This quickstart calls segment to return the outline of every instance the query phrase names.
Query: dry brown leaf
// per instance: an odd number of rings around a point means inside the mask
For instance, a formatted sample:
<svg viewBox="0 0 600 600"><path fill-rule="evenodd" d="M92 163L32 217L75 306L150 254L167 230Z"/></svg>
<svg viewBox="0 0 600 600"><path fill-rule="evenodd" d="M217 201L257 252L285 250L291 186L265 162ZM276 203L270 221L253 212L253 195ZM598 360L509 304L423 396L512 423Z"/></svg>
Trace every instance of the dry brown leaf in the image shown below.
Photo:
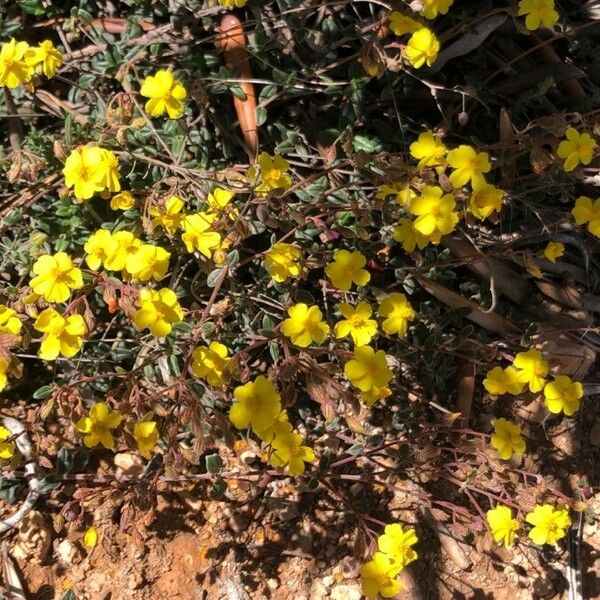
<svg viewBox="0 0 600 600"><path fill-rule="evenodd" d="M447 288L420 275L415 275L415 277L422 287L439 300L452 308L467 308L471 311L467 316L468 319L486 329L500 334L509 335L514 335L520 332L519 328L495 312L486 312L476 303Z"/></svg>
<svg viewBox="0 0 600 600"><path fill-rule="evenodd" d="M216 44L223 52L226 66L238 73L241 83L239 84L247 97L243 99L234 96L234 106L252 163L256 158L258 147L258 133L256 117L256 95L254 85L251 81L252 77L250 66L250 56L246 48L246 39L242 23L235 15L228 13L221 19L220 32L217 38Z"/></svg>
<svg viewBox="0 0 600 600"><path fill-rule="evenodd" d="M503 262L494 258L484 256L469 242L457 236L445 236L442 242L455 256L465 259L465 265L473 272L484 280L489 282L493 276L495 289L501 294L518 304L525 306L529 305L536 289L516 271Z"/></svg>

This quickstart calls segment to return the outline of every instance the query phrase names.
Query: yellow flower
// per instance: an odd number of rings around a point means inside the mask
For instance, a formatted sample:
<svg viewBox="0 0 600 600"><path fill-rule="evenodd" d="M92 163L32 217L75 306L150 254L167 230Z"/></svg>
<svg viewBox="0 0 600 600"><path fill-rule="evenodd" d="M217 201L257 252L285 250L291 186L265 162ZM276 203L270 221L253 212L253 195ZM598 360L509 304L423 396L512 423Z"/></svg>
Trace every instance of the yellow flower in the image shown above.
<svg viewBox="0 0 600 600"><path fill-rule="evenodd" d="M564 505L559 505L555 508L551 505L545 504L535 506L533 511L526 515L526 521L534 526L530 531L528 535L531 540L538 545L549 544L553 544L566 535L566 531L571 525L571 520L568 513L568 508Z"/></svg>
<svg viewBox="0 0 600 600"><path fill-rule="evenodd" d="M563 375L558 375L553 382L550 382L545 385L543 390L545 403L549 411L557 415L564 410L564 415L571 416L580 409L580 401L583 396L584 392L582 384L576 381L572 381L570 377Z"/></svg>
<svg viewBox="0 0 600 600"><path fill-rule="evenodd" d="M440 47L439 40L430 29L423 27L412 34L407 44L405 51L406 56L410 64L415 68L420 68L426 62L428 66L431 66L437 58Z"/></svg>
<svg viewBox="0 0 600 600"><path fill-rule="evenodd" d="M119 165L118 157L111 151L103 148L101 148L102 161L101 166L102 175L100 181L104 189L110 192L119 192L121 188L119 178L119 173L118 169Z"/></svg>
<svg viewBox="0 0 600 600"><path fill-rule="evenodd" d="M106 270L113 271L119 271L124 270L128 256L136 252L143 243L129 231L120 231L114 234L105 229L101 229L90 235L83 248L87 254L85 259L90 269L96 270L103 266Z"/></svg>
<svg viewBox="0 0 600 600"><path fill-rule="evenodd" d="M235 7L240 8L245 6L247 2L247 0L218 0L220 5L225 7L228 8L233 8Z"/></svg>
<svg viewBox="0 0 600 600"><path fill-rule="evenodd" d="M125 268L126 272L134 279L144 282L152 279L159 281L164 278L168 270L170 255L168 251L161 247L148 244L142 244L133 253L128 255L126 259Z"/></svg>
<svg viewBox="0 0 600 600"><path fill-rule="evenodd" d="M504 191L494 186L478 180L473 186L473 191L470 198L469 207L472 214L477 218L481 220L485 219L495 212L500 212L502 205L504 195Z"/></svg>
<svg viewBox="0 0 600 600"><path fill-rule="evenodd" d="M419 135L418 140L410 144L410 153L413 158L419 160L418 169L422 169L429 167L437 166L443 164L447 151L446 147L439 137L435 135L430 131L425 131Z"/></svg>
<svg viewBox="0 0 600 600"><path fill-rule="evenodd" d="M421 0L423 7L420 14L428 19L434 19L440 14L446 14L453 3L454 0Z"/></svg>
<svg viewBox="0 0 600 600"><path fill-rule="evenodd" d="M103 402L99 402L90 407L89 416L81 418L76 425L77 431L84 435L83 441L85 446L89 448L93 447L100 443L107 449L113 450L115 446L114 439L111 430L117 428L124 417L118 411L111 411L108 405Z"/></svg>
<svg viewBox="0 0 600 600"><path fill-rule="evenodd" d="M366 259L363 254L357 251L351 253L346 250L337 250L333 256L333 262L329 263L325 268L325 273L335 287L343 291L349 291L353 283L359 286L364 286L370 281L370 274L364 267L366 263Z"/></svg>
<svg viewBox="0 0 600 600"><path fill-rule="evenodd" d="M600 237L600 197L593 201L589 197L581 196L576 199L575 205L571 212L577 224L581 226L587 223L588 227L588 231L597 237Z"/></svg>
<svg viewBox="0 0 600 600"><path fill-rule="evenodd" d="M384 534L380 535L378 539L378 547L379 551L386 555L392 560L393 564L401 568L418 558L417 552L411 547L419 541L414 529L410 528L404 531L401 525L397 523L385 525Z"/></svg>
<svg viewBox="0 0 600 600"><path fill-rule="evenodd" d="M543 251L543 256L548 260L553 263L564 254L565 249L564 244L558 242L554 242L550 241Z"/></svg>
<svg viewBox="0 0 600 600"><path fill-rule="evenodd" d="M163 288L157 291L145 288L140 290L139 295L139 301L140 307L133 315L132 320L135 327L138 331L148 328L153 335L157 337L164 337L170 333L174 324L182 321L183 317L183 311L177 299L175 292L167 288Z"/></svg>
<svg viewBox="0 0 600 600"><path fill-rule="evenodd" d="M321 343L325 340L329 333L329 326L323 322L323 315L320 309L316 305L310 306L304 303L298 303L288 308L289 317L282 322L281 331L285 336L289 337L293 344L300 347L308 347L312 342Z"/></svg>
<svg viewBox="0 0 600 600"><path fill-rule="evenodd" d="M172 236L181 225L181 222L184 216L181 212L185 204L183 200L177 196L172 196L165 201L164 207L155 206L151 206L148 212L151 219L151 223L152 227L162 226Z"/></svg>
<svg viewBox="0 0 600 600"><path fill-rule="evenodd" d="M454 170L449 177L450 182L455 188L459 188L465 185L470 181L474 187L479 189L485 185L485 181L484 174L490 172L491 166L488 153L484 152L479 153L472 147L468 145L461 145L447 153L447 163Z"/></svg>
<svg viewBox="0 0 600 600"><path fill-rule="evenodd" d="M381 387L377 387L373 386L370 390L360 392L360 397L364 404L369 407L379 400L385 399L391 395L391 391L389 387L385 386Z"/></svg>
<svg viewBox="0 0 600 600"><path fill-rule="evenodd" d="M8 373L10 369L10 362L7 358L0 356L0 391L4 390L8 384Z"/></svg>
<svg viewBox="0 0 600 600"><path fill-rule="evenodd" d="M379 314L385 319L382 325L383 330L389 334L396 334L401 337L405 337L407 333L408 323L416 317L416 313L406 297L403 293L395 292L381 300L379 307Z"/></svg>
<svg viewBox="0 0 600 600"><path fill-rule="evenodd" d="M213 340L208 347L202 346L195 349L192 354L192 361L190 368L193 375L198 378L204 378L209 385L217 387L224 384L224 376L226 373L231 360L228 357L229 352L227 346Z"/></svg>
<svg viewBox="0 0 600 600"><path fill-rule="evenodd" d="M169 118L174 119L178 118L183 114L184 108L184 104L182 101L186 98L187 94L186 90L181 81L174 78L172 72L168 70L158 70L155 74L146 77L141 87L140 94L145 97L150 99L145 103L145 111L153 117L159 117L167 112Z"/></svg>
<svg viewBox="0 0 600 600"><path fill-rule="evenodd" d="M52 308L47 308L39 314L34 324L36 330L46 334L42 340L38 354L43 360L55 360L60 353L63 357L70 358L79 352L83 343L83 336L86 334L87 330L83 317L77 313L66 318Z"/></svg>
<svg viewBox="0 0 600 600"><path fill-rule="evenodd" d="M414 227L414 223L409 218L401 218L397 227L394 228L393 233L393 239L402 244L403 249L407 252L413 252L416 247L423 250L429 243L429 238L423 235Z"/></svg>
<svg viewBox="0 0 600 600"><path fill-rule="evenodd" d="M53 77L58 69L63 63L63 58L61 52L54 47L53 43L49 40L44 40L36 47L31 47L25 56L26 61L29 66L34 67L38 72L42 73L48 78Z"/></svg>
<svg viewBox="0 0 600 600"><path fill-rule="evenodd" d="M250 425L255 432L263 432L273 425L281 412L281 402L279 394L270 380L260 374L256 379L234 389L234 401L230 409L229 417L234 426L239 429L247 429Z"/></svg>
<svg viewBox="0 0 600 600"><path fill-rule="evenodd" d="M337 323L334 328L335 337L339 339L350 335L355 345L360 346L369 344L371 340L377 333L377 322L369 318L372 314L372 309L369 303L365 301L361 301L354 308L351 304L344 302L340 304L340 311L345 318Z"/></svg>
<svg viewBox="0 0 600 600"><path fill-rule="evenodd" d="M548 28L553 26L559 20L559 15L555 9L554 0L520 0L518 16L527 15L525 22L526 28L531 31L543 26Z"/></svg>
<svg viewBox="0 0 600 600"><path fill-rule="evenodd" d="M392 195L396 203L407 208L410 204L410 202L416 195L412 189L409 180L405 182L397 182L390 185L386 184L379 186L376 193L375 198L379 200L383 200Z"/></svg>
<svg viewBox="0 0 600 600"><path fill-rule="evenodd" d="M378 594L385 598L390 598L398 594L401 588L401 583L395 578L401 569L394 563L390 557L380 552L374 552L372 559L363 565L360 570L362 587L363 594L368 597L376 596Z"/></svg>
<svg viewBox="0 0 600 600"><path fill-rule="evenodd" d="M289 163L279 155L272 157L263 151L258 157L257 161L260 168L260 183L255 189L256 194L262 196L273 190L288 190L292 185L292 181L291 177L287 172L289 168ZM256 169L252 166L248 174L250 181L256 180Z"/></svg>
<svg viewBox="0 0 600 600"><path fill-rule="evenodd" d="M221 243L221 235L217 232L210 229L216 215L202 212L184 216L182 223L183 234L181 238L190 254L196 250L210 259L212 251L218 248Z"/></svg>
<svg viewBox="0 0 600 600"><path fill-rule="evenodd" d="M135 199L132 194L128 191L123 191L111 197L110 204L110 208L113 210L121 210L125 211L130 209L134 207L135 203Z"/></svg>
<svg viewBox="0 0 600 600"><path fill-rule="evenodd" d="M288 472L291 476L298 476L304 473L305 469L305 462L313 462L315 459L315 453L310 447L302 445L303 439L302 435L292 431L290 432L276 433L274 438L271 443L273 451L270 457L271 464L275 467L282 468L287 466Z"/></svg>
<svg viewBox="0 0 600 600"><path fill-rule="evenodd" d="M256 435L264 442L270 444L276 435L281 435L293 432L292 431L292 425L289 423L287 411L282 410L273 423L263 430L255 431Z"/></svg>
<svg viewBox="0 0 600 600"><path fill-rule="evenodd" d="M421 191L421 195L415 198L410 205L409 211L418 218L414 222L414 228L422 235L429 238L434 244L438 244L443 236L452 232L456 226L459 220L458 212L453 211L456 205L455 196L450 193L445 195L439 186L433 186L425 185Z"/></svg>
<svg viewBox="0 0 600 600"><path fill-rule="evenodd" d="M71 291L83 287L83 282L81 270L73 265L71 258L65 252L59 252L54 255L41 255L32 267L32 271L36 276L30 281L30 285L34 292L49 302L64 302L69 298Z"/></svg>
<svg viewBox="0 0 600 600"><path fill-rule="evenodd" d="M528 384L530 392L537 393L543 389L545 382L545 377L548 373L548 364L539 350L532 349L525 352L521 352L517 354L513 362L513 366L518 370L518 376L520 381Z"/></svg>
<svg viewBox="0 0 600 600"><path fill-rule="evenodd" d="M122 271L125 267L129 256L134 254L142 245L142 241L129 231L118 231L112 235L110 252L104 261L104 268L110 271Z"/></svg>
<svg viewBox="0 0 600 600"><path fill-rule="evenodd" d="M16 311L0 303L0 334L8 334L16 336L20 333L22 326L22 322L18 317Z"/></svg>
<svg viewBox="0 0 600 600"><path fill-rule="evenodd" d="M112 234L109 230L101 229L90 235L88 239L84 245L84 249L87 255L85 260L90 269L95 270L99 269L112 251L111 247L115 245L112 238Z"/></svg>
<svg viewBox="0 0 600 600"><path fill-rule="evenodd" d="M497 396L507 394L517 395L522 393L526 384L520 380L518 371L514 367L510 366L504 369L498 366L488 371L486 378L483 380L483 384L488 393Z"/></svg>
<svg viewBox="0 0 600 600"><path fill-rule="evenodd" d="M279 283L283 282L290 278L300 275L302 268L300 263L301 255L300 249L293 245L280 242L272 245L270 249L264 254L264 260L266 269L273 280Z"/></svg>
<svg viewBox="0 0 600 600"><path fill-rule="evenodd" d="M94 145L73 149L67 158L62 172L65 177L65 185L70 188L72 187L77 200L86 200L90 198L97 192L107 190L113 192L120 191L118 167L118 159L113 152Z"/></svg>
<svg viewBox="0 0 600 600"><path fill-rule="evenodd" d="M133 432L139 451L144 457L148 458L151 454L159 440L160 435L158 429L156 421L142 421L135 424Z"/></svg>
<svg viewBox="0 0 600 600"><path fill-rule="evenodd" d="M206 197L206 202L210 209L216 213L223 212L227 214L231 220L235 220L238 214L238 210L236 208L229 205L230 202L235 195L232 191L223 188L217 187Z"/></svg>
<svg viewBox="0 0 600 600"><path fill-rule="evenodd" d="M344 371L347 378L353 386L365 393L375 387L385 387L393 377L392 371L388 368L384 351L380 350L376 352L372 347L367 346L354 347L354 358L347 362L344 367Z"/></svg>
<svg viewBox="0 0 600 600"><path fill-rule="evenodd" d="M499 455L502 460L509 460L513 454L522 455L525 451L526 445L524 440L521 435L521 430L519 426L503 418L495 419L494 426L494 431L491 437L491 446L498 451Z"/></svg>
<svg viewBox="0 0 600 600"><path fill-rule="evenodd" d="M587 165L591 162L596 145L596 141L587 133L580 134L575 128L569 127L566 131L565 135L566 139L561 141L557 149L557 153L558 157L564 159L563 169L567 172L573 171L579 164Z"/></svg>
<svg viewBox="0 0 600 600"><path fill-rule="evenodd" d="M82 541L84 547L90 550L97 546L99 536L97 531L94 527L90 527L85 531Z"/></svg>
<svg viewBox="0 0 600 600"><path fill-rule="evenodd" d="M417 21L397 11L392 11L389 15L389 26L392 32L397 36L401 36L407 33L413 33L423 26Z"/></svg>
<svg viewBox="0 0 600 600"><path fill-rule="evenodd" d="M12 442L6 442L12 435L9 430L2 426L0 426L0 458L5 460L9 459L14 455L16 448L15 444Z"/></svg>
<svg viewBox="0 0 600 600"><path fill-rule="evenodd" d="M506 548L513 544L519 527L518 521L512 517L512 510L508 507L500 505L493 509L486 511L486 519L492 534L494 541L500 544L503 543Z"/></svg>
<svg viewBox="0 0 600 600"><path fill-rule="evenodd" d="M6 87L12 89L30 81L33 74L33 69L27 61L27 54L29 50L29 45L25 42L17 42L13 37L9 42L5 43L0 46L0 87Z"/></svg>

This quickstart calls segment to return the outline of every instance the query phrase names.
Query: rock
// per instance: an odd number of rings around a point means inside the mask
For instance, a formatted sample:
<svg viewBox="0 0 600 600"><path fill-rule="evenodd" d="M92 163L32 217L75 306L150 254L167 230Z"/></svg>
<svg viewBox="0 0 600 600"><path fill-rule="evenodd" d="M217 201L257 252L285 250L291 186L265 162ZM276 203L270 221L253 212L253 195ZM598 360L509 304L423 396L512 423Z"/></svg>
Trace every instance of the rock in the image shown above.
<svg viewBox="0 0 600 600"><path fill-rule="evenodd" d="M68 539L64 539L58 544L57 551L58 557L60 561L68 565L75 565L82 561L83 554L80 548L74 544Z"/></svg>
<svg viewBox="0 0 600 600"><path fill-rule="evenodd" d="M332 586L334 582L334 578L331 574L327 576L323 577L321 581L325 588L328 588Z"/></svg>
<svg viewBox="0 0 600 600"><path fill-rule="evenodd" d="M41 513L37 511L31 511L20 523L14 546L12 550L13 557L18 560L27 560L37 564L44 562L48 556L51 547L52 539L52 534L51 530L47 525Z"/></svg>
<svg viewBox="0 0 600 600"><path fill-rule="evenodd" d="M331 591L330 600L361 600L362 596L361 590L358 585L353 585L341 584L335 586Z"/></svg>
<svg viewBox="0 0 600 600"><path fill-rule="evenodd" d="M139 475L143 472L144 466L141 457L136 454L128 452L123 453L119 453L114 456L114 464L116 468L116 473L117 477L122 475L131 476Z"/></svg>
<svg viewBox="0 0 600 600"><path fill-rule="evenodd" d="M328 595L327 588L323 583L321 579L315 579L312 584L310 591L309 600L324 600Z"/></svg>
<svg viewBox="0 0 600 600"><path fill-rule="evenodd" d="M279 582L275 579L272 578L267 580L267 585L270 590L276 590L279 586Z"/></svg>
<svg viewBox="0 0 600 600"><path fill-rule="evenodd" d="M340 568L342 575L345 579L356 579L359 575L361 565L359 563L354 557L350 556L346 556L340 563Z"/></svg>
<svg viewBox="0 0 600 600"><path fill-rule="evenodd" d="M258 457L256 453L250 450L246 450L240 454L240 460L244 463L249 466L255 461L256 461Z"/></svg>

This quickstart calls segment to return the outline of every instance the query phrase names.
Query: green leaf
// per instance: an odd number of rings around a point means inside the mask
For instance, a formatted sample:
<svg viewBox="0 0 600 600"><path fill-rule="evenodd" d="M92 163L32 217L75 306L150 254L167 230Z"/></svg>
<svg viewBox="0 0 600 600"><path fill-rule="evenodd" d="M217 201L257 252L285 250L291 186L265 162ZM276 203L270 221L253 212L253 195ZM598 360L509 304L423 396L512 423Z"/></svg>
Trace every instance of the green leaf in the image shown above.
<svg viewBox="0 0 600 600"><path fill-rule="evenodd" d="M164 462L163 455L159 453L154 455L148 463L145 468L142 474L142 477L147 475L161 468Z"/></svg>
<svg viewBox="0 0 600 600"><path fill-rule="evenodd" d="M357 456L363 453L364 452L364 448L362 444L358 443L353 445L347 450L347 453L353 456Z"/></svg>
<svg viewBox="0 0 600 600"><path fill-rule="evenodd" d="M35 16L42 16L46 14L46 9L42 1L43 0L20 0L19 4L22 9L26 12Z"/></svg>
<svg viewBox="0 0 600 600"><path fill-rule="evenodd" d="M62 597L61 600L77 600L75 593L72 589L69 590L68 589Z"/></svg>
<svg viewBox="0 0 600 600"><path fill-rule="evenodd" d="M330 465L333 455L332 448L326 447L321 454L319 461L319 469L322 470L326 469Z"/></svg>
<svg viewBox="0 0 600 600"><path fill-rule="evenodd" d="M263 107L261 106L257 106L255 111L256 115L256 122L257 126L262 126L267 120L267 110Z"/></svg>
<svg viewBox="0 0 600 600"><path fill-rule="evenodd" d="M209 495L212 499L217 500L221 499L224 495L227 489L227 483L223 479L219 479L213 483Z"/></svg>
<svg viewBox="0 0 600 600"><path fill-rule="evenodd" d="M16 502L17 496L21 486L21 482L19 480L0 477L0 497L5 503L12 504Z"/></svg>
<svg viewBox="0 0 600 600"><path fill-rule="evenodd" d="M38 492L43 495L49 493L60 486L60 482L57 479L56 475L52 474L44 478L40 483L38 487Z"/></svg>
<svg viewBox="0 0 600 600"><path fill-rule="evenodd" d="M353 140L353 144L355 152L362 151L372 153L379 152L383 150L383 146L376 140L368 137L360 135L356 135Z"/></svg>
<svg viewBox="0 0 600 600"><path fill-rule="evenodd" d="M33 394L33 398L37 400L38 399L43 399L49 396L52 391L53 391L54 387L53 385L46 385L37 389Z"/></svg>
<svg viewBox="0 0 600 600"><path fill-rule="evenodd" d="M206 282L208 287L213 288L214 288L221 274L222 270L222 268L217 268L210 272L207 277L207 281Z"/></svg>
<svg viewBox="0 0 600 600"><path fill-rule="evenodd" d="M212 474L216 474L220 471L223 466L223 462L219 454L210 454L205 457L205 461L207 472Z"/></svg>
<svg viewBox="0 0 600 600"><path fill-rule="evenodd" d="M73 454L67 448L61 447L57 454L57 473L60 475L67 473L72 470L73 466L74 460Z"/></svg>

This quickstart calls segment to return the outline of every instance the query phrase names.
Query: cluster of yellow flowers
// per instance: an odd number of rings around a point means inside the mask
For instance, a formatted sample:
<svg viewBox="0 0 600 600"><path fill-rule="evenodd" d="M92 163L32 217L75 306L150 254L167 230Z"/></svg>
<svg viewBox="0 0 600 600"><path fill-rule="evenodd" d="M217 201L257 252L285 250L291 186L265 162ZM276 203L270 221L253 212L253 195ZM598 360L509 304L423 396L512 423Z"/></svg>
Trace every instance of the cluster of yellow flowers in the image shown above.
<svg viewBox="0 0 600 600"><path fill-rule="evenodd" d="M566 535L566 530L572 525L567 506L563 505L554 506L549 504L535 505L533 510L525 515L525 521L533 526L527 535L535 544L542 545L555 543ZM518 520L513 517L512 510L506 506L500 505L486 512L486 519L494 540L498 543L508 547L514 543L519 526Z"/></svg>
<svg viewBox="0 0 600 600"><path fill-rule="evenodd" d="M287 468L288 473L293 476L301 475L305 470L305 463L310 463L314 461L315 457L314 451L309 447L303 445L303 437L299 432L295 431L289 421L287 412L282 409L280 396L272 382L261 374L253 380L234 388L234 400L229 413L229 417L234 426L240 429L251 428L258 438L264 442L270 449L270 463L277 468Z"/></svg>
<svg viewBox="0 0 600 600"><path fill-rule="evenodd" d="M378 594L385 598L392 598L402 589L397 577L404 567L418 558L418 553L411 547L419 541L413 528L404 529L401 524L393 523L385 526L384 533L377 538L378 551L374 553L371 559L363 565L360 570L363 594L368 597L372 597Z"/></svg>
<svg viewBox="0 0 600 600"><path fill-rule="evenodd" d="M351 385L359 390L362 400L369 406L379 399L383 399L391 394L388 384L394 375L387 365L387 356L382 350L376 351L368 345L377 333L378 327L377 321L372 318L372 307L367 301L361 301L355 306L345 302L340 304L339 309L343 317L334 327L334 334L337 339L350 337L355 345L353 358L344 364L344 372ZM298 303L288 308L288 318L282 322L281 331L294 345L304 348L313 343L321 343L328 337L330 329L328 324L324 322L321 310L315 305L309 306L304 303ZM384 318L382 329L389 334L406 335L409 321L413 320L416 314L403 293L393 293L381 300L378 313ZM353 276L346 270L344 278ZM327 266L336 266L335 261Z"/></svg>
<svg viewBox="0 0 600 600"><path fill-rule="evenodd" d="M460 219L460 215L457 209L457 196L463 193L463 188L467 185L471 186L468 207L469 212L476 218L482 220L490 217L501 210L504 192L493 185L486 182L485 176L491 169L490 157L486 152L479 152L470 145L462 145L449 151L440 138L430 131L425 131L410 146L410 155L418 161L417 168L420 172L426 169L431 170L439 176L449 166L451 170L448 180L453 187L453 191L445 191L441 185L432 185L425 183L418 177L413 177L408 180L379 186L375 198L381 200L391 197L400 206L407 216L400 218L398 224L393 233L394 239L402 244L404 251L413 252L417 246L422 249L430 243L439 244L441 238L454 230Z"/></svg>
<svg viewBox="0 0 600 600"><path fill-rule="evenodd" d="M115 450L115 440L113 434L113 430L119 427L124 418L118 411L112 411L106 403L98 402L91 407L87 416L81 418L76 424L76 429L83 437L85 447L91 448L99 444L110 450ZM143 420L134 424L131 430L136 441L140 453L145 457L149 457L160 437L156 421Z"/></svg>
<svg viewBox="0 0 600 600"><path fill-rule="evenodd" d="M90 144L72 150L67 158L62 172L65 178L65 185L69 188L73 188L73 192L77 201L89 200L97 193L106 191L111 192L119 192L121 188L119 178L119 162L117 156L111 151L94 144Z"/></svg>
<svg viewBox="0 0 600 600"><path fill-rule="evenodd" d="M524 392L527 387L532 394L543 391L545 403L549 411L556 414L563 412L568 416L572 415L579 409L580 401L583 396L583 387L581 383L572 381L570 377L563 375L556 375L553 381L549 382L545 379L549 372L549 365L539 350L531 349L525 352L521 352L516 355L511 366L504 368L497 366L490 370L483 382L485 389L491 394L497 396L507 394L518 395Z"/></svg>
<svg viewBox="0 0 600 600"><path fill-rule="evenodd" d="M440 48L440 43L433 31L416 20L397 11L392 11L389 16L389 24L390 28L395 35L400 36L411 34L404 50L404 55L412 67L419 68L426 64L430 66L434 63L437 58ZM445 13L452 1L447 1ZM427 11L429 15L434 13ZM431 16L427 18L435 18Z"/></svg>
<svg viewBox="0 0 600 600"><path fill-rule="evenodd" d="M0 46L0 87L6 87L10 89L16 88L20 85L30 84L35 74L42 74L48 78L52 78L63 62L62 54L54 46L50 40L43 40L38 46L30 46L27 42L21 41L17 42L14 38Z"/></svg>

